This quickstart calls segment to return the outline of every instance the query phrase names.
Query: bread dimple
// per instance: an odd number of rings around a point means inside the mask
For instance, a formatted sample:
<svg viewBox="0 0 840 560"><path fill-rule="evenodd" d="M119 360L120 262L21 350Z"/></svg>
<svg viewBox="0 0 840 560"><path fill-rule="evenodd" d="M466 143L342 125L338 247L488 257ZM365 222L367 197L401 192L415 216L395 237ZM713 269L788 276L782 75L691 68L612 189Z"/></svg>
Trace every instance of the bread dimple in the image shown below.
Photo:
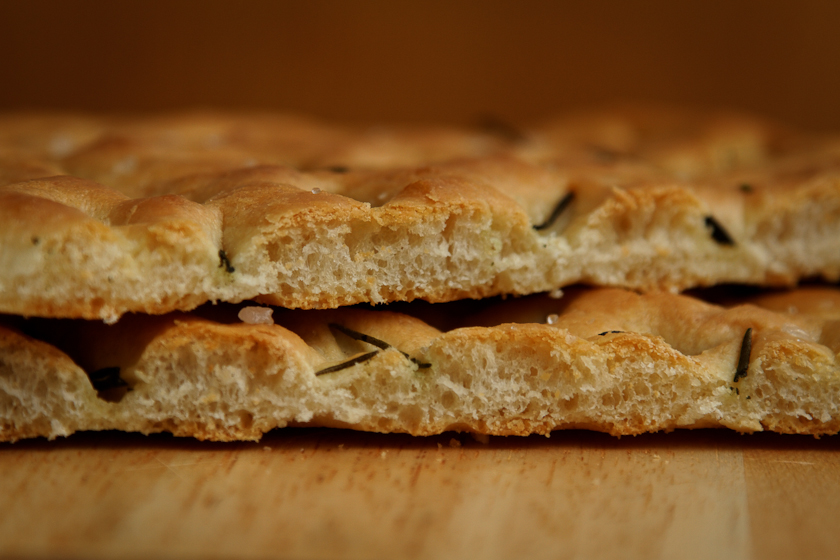
<svg viewBox="0 0 840 560"><path fill-rule="evenodd" d="M128 310L161 313L180 308L192 308L206 301L215 276L226 274L220 267L221 217L215 209L196 204L176 196L134 200L100 185L68 176L11 185L0 190L3 239L3 287L4 311L28 316L95 317L113 321Z"/></svg>
<svg viewBox="0 0 840 560"><path fill-rule="evenodd" d="M174 193L199 203L205 203L218 195L223 197L226 192L252 184L263 183L293 185L303 190L316 191L338 192L340 188L333 172L323 172L303 173L291 167L276 165L257 165L252 167L238 168L222 173L206 172L179 176L167 181L154 184L149 188L151 195L163 193Z"/></svg>
<svg viewBox="0 0 840 560"><path fill-rule="evenodd" d="M87 178L109 185L133 197L143 197L151 190L150 186L175 176L181 176L210 171L218 173L255 164L256 160L250 154L234 148L206 150L196 150L146 146L134 139L115 137L104 137L94 144L63 159L61 163L69 174Z"/></svg>
<svg viewBox="0 0 840 560"><path fill-rule="evenodd" d="M410 127L390 126L366 127L353 133L342 142L333 143L331 150L322 152L310 163L310 167L340 167L374 169L385 169L441 162L464 157L480 157L489 156L501 152L507 145L503 138L478 130L470 130L451 127L417 126Z"/></svg>
<svg viewBox="0 0 840 560"><path fill-rule="evenodd" d="M644 160L681 179L698 178L765 162L785 145L795 143L796 135L775 124L732 113L682 110L659 107L616 107L605 110L573 113L537 126L535 132L538 141L520 149L531 160L553 160L570 152L596 160L607 160L631 158Z"/></svg>
<svg viewBox="0 0 840 560"><path fill-rule="evenodd" d="M97 322L7 319L0 329L0 427L3 441L36 436L54 437L85 429L118 429L148 433L160 430L207 440L258 439L263 432L290 424L338 426L374 431L431 434L453 429L500 435L523 435L567 428L586 428L620 435L673 429L721 426L743 432L770 430L789 433L826 434L840 432L840 376L835 345L838 313L815 301L813 291L750 299L725 308L685 296L658 293L645 295L610 289L572 289L559 299L536 296L487 304L481 314L459 312L457 303L443 306L459 316L460 327L443 332L404 313L350 308L325 311L275 310L276 325L246 324L236 320L237 307L210 307L196 314L126 317L111 327ZM93 390L84 373L113 367L131 390L118 396ZM746 374L736 375L749 327ZM800 305L795 314L759 307L765 301L770 307ZM837 289L831 288L818 301L835 301Z"/></svg>
<svg viewBox="0 0 840 560"><path fill-rule="evenodd" d="M56 164L39 158L34 158L27 155L18 155L12 156L0 153L0 187L33 179L62 175L64 172L62 168Z"/></svg>
<svg viewBox="0 0 840 560"><path fill-rule="evenodd" d="M114 207L123 202L129 200L127 196L115 190L92 181L64 175L59 175L11 184L0 188L4 192L18 192L45 199L79 210L93 218L104 222Z"/></svg>
<svg viewBox="0 0 840 560"><path fill-rule="evenodd" d="M43 160L56 161L80 149L102 136L109 128L115 124L113 119L103 116L83 115L68 113L44 112L18 112L0 114L0 152L5 151Z"/></svg>

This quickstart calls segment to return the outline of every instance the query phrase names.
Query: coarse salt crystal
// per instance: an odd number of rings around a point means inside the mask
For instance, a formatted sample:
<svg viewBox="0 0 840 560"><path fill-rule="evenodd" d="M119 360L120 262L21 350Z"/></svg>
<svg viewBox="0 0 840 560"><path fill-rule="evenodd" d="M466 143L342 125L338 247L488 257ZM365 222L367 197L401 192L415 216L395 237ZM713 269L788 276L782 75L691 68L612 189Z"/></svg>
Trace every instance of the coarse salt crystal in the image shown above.
<svg viewBox="0 0 840 560"><path fill-rule="evenodd" d="M552 325L556 324L559 320L559 316L556 314L549 314L546 319L547 324Z"/></svg>
<svg viewBox="0 0 840 560"><path fill-rule="evenodd" d="M808 341L814 341L814 338L806 331L800 327L791 323L787 323L782 326L782 331L798 339Z"/></svg>
<svg viewBox="0 0 840 560"><path fill-rule="evenodd" d="M241 309L238 314L238 318L245 323L250 324L260 324L273 325L274 323L272 316L273 312L272 308L253 306L249 306Z"/></svg>

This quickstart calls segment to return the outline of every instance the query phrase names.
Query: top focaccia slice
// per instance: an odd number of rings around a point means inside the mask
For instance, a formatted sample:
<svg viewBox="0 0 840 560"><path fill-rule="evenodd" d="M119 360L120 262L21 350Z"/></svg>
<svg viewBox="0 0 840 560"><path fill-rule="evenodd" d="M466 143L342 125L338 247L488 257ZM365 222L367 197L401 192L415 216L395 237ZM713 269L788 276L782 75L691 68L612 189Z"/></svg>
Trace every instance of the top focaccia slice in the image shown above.
<svg viewBox="0 0 840 560"><path fill-rule="evenodd" d="M757 125L726 119L702 126L671 119L603 117L550 124L520 138L470 130L412 130L362 132L322 126L287 118L190 117L114 122L58 120L74 150L48 148L47 124L33 128L40 136L26 139L19 122L0 144L0 236L0 311L22 315L115 319L127 312L163 313L191 309L204 302L253 299L290 308L330 308L357 303L424 299L432 302L547 291L575 283L671 291L726 282L783 285L813 276L840 278L840 150L832 138L797 140L780 149L775 135Z"/></svg>

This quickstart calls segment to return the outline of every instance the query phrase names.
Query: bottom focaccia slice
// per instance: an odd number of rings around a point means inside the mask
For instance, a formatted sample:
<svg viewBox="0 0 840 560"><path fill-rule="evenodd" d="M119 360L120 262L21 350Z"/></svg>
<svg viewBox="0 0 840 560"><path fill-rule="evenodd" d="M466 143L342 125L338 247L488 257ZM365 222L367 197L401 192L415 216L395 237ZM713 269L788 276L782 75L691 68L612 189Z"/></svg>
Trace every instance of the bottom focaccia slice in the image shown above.
<svg viewBox="0 0 840 560"><path fill-rule="evenodd" d="M349 308L327 311L274 309L274 322L264 320L265 307L207 306L192 314L124 317L115 325L77 320L4 318L0 333L0 441L66 435L81 430L163 431L210 440L258 439L268 430L289 425L333 426L373 431L427 435L453 430L499 435L547 434L562 427L590 429L621 435L680 428L724 427L743 432L769 430L788 433L827 434L840 432L840 289L815 288L768 294L723 307L682 295L636 293L611 289L569 291L560 299L538 296L479 304L401 305L400 310L423 316L428 323L402 312Z"/></svg>

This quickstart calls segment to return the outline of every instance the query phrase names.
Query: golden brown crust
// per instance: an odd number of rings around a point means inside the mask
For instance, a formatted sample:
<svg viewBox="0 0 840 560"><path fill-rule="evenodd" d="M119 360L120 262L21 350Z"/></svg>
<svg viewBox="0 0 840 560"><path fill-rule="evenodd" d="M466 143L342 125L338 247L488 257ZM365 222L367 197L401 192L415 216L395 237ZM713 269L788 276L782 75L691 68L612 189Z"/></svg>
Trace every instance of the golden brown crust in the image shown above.
<svg viewBox="0 0 840 560"><path fill-rule="evenodd" d="M321 311L275 309L276 324L244 324L235 317L240 306L204 307L199 313L125 317L112 327L96 322L8 318L0 329L0 439L10 441L25 437L66 435L78 430L116 429L148 433L160 431L213 440L256 439L269 429L290 425L317 425L425 435L455 430L501 435L547 434L554 429L583 428L623 435L682 428L724 427L742 432L769 430L786 433L827 434L840 432L840 344L840 295L836 287L749 298L725 308L685 296L658 293L645 295L614 289L571 289L560 299L537 296L485 304L479 312L461 304L442 304L445 320L460 326L442 331L404 313L347 308ZM110 367L132 389L114 403L114 393L94 390L85 373L101 372ZM747 330L751 328L744 366L740 372Z"/></svg>
<svg viewBox="0 0 840 560"><path fill-rule="evenodd" d="M806 277L840 278L840 143L829 138L788 141L775 127L737 117L646 112L591 114L527 130L518 138L469 129L350 129L285 116L189 114L140 119L3 116L9 127L0 137L0 174L8 177L0 192L11 201L2 209L3 267L0 271L0 311L28 315L114 319L127 312L161 313L191 309L204 302L254 299L293 308L329 308L361 302L381 303L419 298L433 302L545 291L576 283L671 291L728 282L789 286ZM73 139L71 149L49 150L50 133ZM568 202L556 218L550 218L561 201Z"/></svg>

